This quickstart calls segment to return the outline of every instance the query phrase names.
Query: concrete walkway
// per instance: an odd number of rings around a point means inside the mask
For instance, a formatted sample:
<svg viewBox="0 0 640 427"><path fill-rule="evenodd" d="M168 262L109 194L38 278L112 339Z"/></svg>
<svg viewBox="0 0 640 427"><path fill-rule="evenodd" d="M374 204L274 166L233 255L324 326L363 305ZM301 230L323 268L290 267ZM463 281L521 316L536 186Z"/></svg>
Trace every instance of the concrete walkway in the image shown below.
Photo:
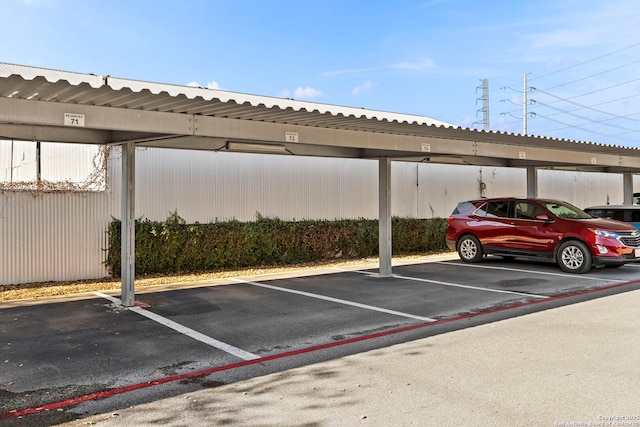
<svg viewBox="0 0 640 427"><path fill-rule="evenodd" d="M636 290L427 338L416 341L307 366L224 386L207 389L65 424L69 426L188 426L211 425L240 426L602 426L640 426L640 291Z"/></svg>

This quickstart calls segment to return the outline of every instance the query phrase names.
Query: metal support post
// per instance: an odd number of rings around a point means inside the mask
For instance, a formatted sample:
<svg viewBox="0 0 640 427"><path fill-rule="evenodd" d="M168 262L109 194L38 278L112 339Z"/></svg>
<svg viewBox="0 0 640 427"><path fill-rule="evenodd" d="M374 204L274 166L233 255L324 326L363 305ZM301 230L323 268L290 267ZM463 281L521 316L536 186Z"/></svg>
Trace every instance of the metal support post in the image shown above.
<svg viewBox="0 0 640 427"><path fill-rule="evenodd" d="M123 306L130 307L134 305L135 299L135 143L127 143L122 146L122 194L121 249L121 301Z"/></svg>
<svg viewBox="0 0 640 427"><path fill-rule="evenodd" d="M391 226L392 222L391 209L391 160L387 158L380 158L379 161L379 274L383 277L390 277L392 274L392 235Z"/></svg>
<svg viewBox="0 0 640 427"><path fill-rule="evenodd" d="M538 189L537 168L534 166L527 166L526 170L527 172L526 182L527 188L527 197L538 197Z"/></svg>
<svg viewBox="0 0 640 427"><path fill-rule="evenodd" d="M633 173L629 172L623 172L623 204L633 204Z"/></svg>

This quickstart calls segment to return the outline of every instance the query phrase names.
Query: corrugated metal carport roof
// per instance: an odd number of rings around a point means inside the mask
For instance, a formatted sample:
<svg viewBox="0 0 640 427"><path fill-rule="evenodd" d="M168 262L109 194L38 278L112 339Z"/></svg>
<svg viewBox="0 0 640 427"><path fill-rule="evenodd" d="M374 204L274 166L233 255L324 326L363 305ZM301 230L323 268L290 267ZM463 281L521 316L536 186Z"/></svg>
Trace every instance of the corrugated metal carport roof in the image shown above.
<svg viewBox="0 0 640 427"><path fill-rule="evenodd" d="M317 119L308 119L309 114L334 117L323 120L326 125L337 127L348 127L349 119L376 119L380 121L424 125L451 126L443 122L426 117L411 115L300 101L289 99L246 94L215 89L175 85L124 79L107 76L71 72L0 63L0 77L4 80L0 88L0 96L49 101L145 110L154 111L217 116L238 119L269 121L276 123L297 123L305 125L317 125Z"/></svg>
<svg viewBox="0 0 640 427"><path fill-rule="evenodd" d="M369 158L383 156L401 160L504 166L528 166L635 172L640 168L640 149L534 136L461 128L426 117L231 92L227 91L123 79L102 75L87 74L0 63L0 97L72 106L103 107L129 111L134 110L236 120L247 122L284 125L297 128L328 129L416 137L413 144L403 142L398 144L387 138L381 144L360 134L353 144L327 143L318 139L337 139L330 134L302 139L294 145L278 138L256 139L256 141L285 144L289 153L308 155ZM93 132L65 129L62 123L50 123L37 120L26 124L20 116L12 120L4 115L0 120L0 138L98 143L115 143L131 141L147 146L193 149L224 149L228 140L253 141L252 135L200 135L188 132L146 128L134 129L107 129L100 126L88 126ZM25 125L35 126L31 135L17 129ZM593 154L615 156L607 159L593 158ZM565 155L572 152L586 154L582 158ZM450 141L467 142L462 145L449 143ZM547 154L534 154L542 148ZM309 146L301 149L301 143ZM48 133L51 138L42 138ZM565 152L561 156L556 150Z"/></svg>

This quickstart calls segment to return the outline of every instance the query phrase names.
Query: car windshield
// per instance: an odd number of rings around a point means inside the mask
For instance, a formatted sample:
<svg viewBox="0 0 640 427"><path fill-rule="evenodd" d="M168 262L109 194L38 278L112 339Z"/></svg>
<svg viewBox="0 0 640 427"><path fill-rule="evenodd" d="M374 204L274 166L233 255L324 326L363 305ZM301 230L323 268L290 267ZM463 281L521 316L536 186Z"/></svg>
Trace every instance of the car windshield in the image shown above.
<svg viewBox="0 0 640 427"><path fill-rule="evenodd" d="M574 206L564 202L556 201L544 201L543 204L547 209L560 218L567 219L589 219L594 218L585 212Z"/></svg>

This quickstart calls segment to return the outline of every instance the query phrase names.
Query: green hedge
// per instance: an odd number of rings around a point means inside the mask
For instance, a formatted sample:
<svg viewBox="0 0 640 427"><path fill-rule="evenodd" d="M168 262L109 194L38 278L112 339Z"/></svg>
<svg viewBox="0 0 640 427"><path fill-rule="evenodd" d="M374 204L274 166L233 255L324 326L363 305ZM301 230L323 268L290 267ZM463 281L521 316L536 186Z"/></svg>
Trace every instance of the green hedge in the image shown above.
<svg viewBox="0 0 640 427"><path fill-rule="evenodd" d="M263 266L276 266L300 264L340 259L357 259L378 255L378 221L365 219L328 221L321 220L289 221L259 217L257 221L248 223L236 221L201 224L187 224L175 212L165 222L156 222L144 219L136 221L136 274L169 274L211 271ZM446 251L445 236L447 223L445 219L411 219L393 217L392 222L392 233L393 255ZM121 271L121 221L113 219L108 230L108 243L106 266L113 276L119 276Z"/></svg>

